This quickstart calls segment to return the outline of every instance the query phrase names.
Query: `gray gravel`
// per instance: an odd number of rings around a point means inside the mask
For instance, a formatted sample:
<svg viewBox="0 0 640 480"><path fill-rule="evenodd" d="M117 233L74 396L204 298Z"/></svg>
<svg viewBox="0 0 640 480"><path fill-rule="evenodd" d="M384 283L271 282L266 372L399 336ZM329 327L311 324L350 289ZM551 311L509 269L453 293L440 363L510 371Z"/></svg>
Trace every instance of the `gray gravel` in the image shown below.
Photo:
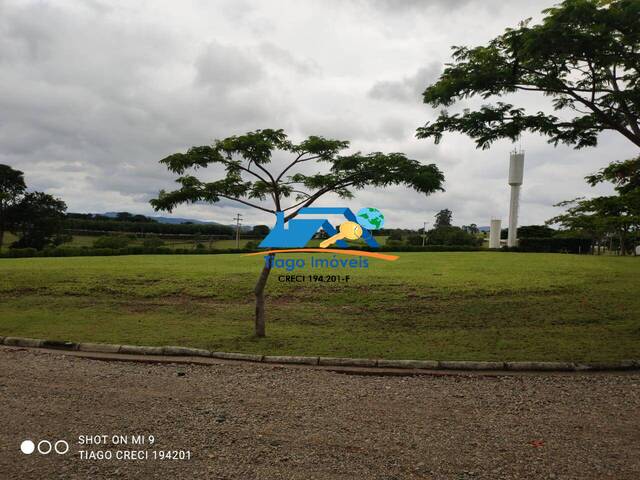
<svg viewBox="0 0 640 480"><path fill-rule="evenodd" d="M309 369L240 364L201 366L96 361L55 354L0 347L0 479L198 478L237 479L457 479L640 479L640 373L500 376L393 377L353 376ZM80 447L78 435L154 435L157 442L146 451L190 449L192 460L101 461L79 459L79 450L140 450L133 446ZM72 443L68 455L21 454L19 447L23 439L64 439Z"/></svg>

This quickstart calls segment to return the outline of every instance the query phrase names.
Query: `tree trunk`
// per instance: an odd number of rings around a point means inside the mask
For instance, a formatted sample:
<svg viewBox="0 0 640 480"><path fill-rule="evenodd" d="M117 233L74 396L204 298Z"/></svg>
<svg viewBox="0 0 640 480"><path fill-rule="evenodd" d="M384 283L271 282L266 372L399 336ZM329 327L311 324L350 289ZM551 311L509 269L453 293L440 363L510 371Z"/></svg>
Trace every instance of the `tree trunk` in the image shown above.
<svg viewBox="0 0 640 480"><path fill-rule="evenodd" d="M255 297L256 295L255 318L255 335L258 337L266 337L265 320L265 304L264 291L272 267L272 263L275 257L275 254L268 254L268 260L265 259L265 263L257 283L254 289Z"/></svg>

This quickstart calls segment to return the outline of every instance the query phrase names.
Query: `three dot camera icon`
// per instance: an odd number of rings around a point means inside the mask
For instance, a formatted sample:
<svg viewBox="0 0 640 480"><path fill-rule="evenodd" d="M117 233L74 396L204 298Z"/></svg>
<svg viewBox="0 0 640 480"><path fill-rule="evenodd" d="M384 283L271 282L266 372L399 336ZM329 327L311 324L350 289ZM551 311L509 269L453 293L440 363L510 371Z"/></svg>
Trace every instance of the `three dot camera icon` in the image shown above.
<svg viewBox="0 0 640 480"><path fill-rule="evenodd" d="M69 444L64 440L58 440L54 442L46 440L41 440L36 444L31 440L28 439L21 442L20 449L23 454L30 455L36 451L42 455L47 455L53 452L59 455L63 455L69 452Z"/></svg>

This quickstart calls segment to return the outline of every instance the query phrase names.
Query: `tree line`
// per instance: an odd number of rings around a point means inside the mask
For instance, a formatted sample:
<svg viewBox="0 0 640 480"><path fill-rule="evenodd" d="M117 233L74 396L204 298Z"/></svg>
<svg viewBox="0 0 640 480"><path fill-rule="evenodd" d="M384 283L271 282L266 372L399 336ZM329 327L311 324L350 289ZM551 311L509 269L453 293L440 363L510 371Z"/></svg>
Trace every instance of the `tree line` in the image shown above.
<svg viewBox="0 0 640 480"><path fill-rule="evenodd" d="M192 235L232 237L233 229L229 226L218 224L175 224L161 223L146 216L120 212L114 217L92 214L66 213L67 206L64 201L44 192L34 191L28 192L23 172L0 163L0 252L4 246L5 232L11 232L19 238L9 246L13 248L33 248L39 250L49 247L55 247L72 240L71 232L95 233L116 232L140 235ZM255 234L264 234L265 226L255 226Z"/></svg>
<svg viewBox="0 0 640 480"><path fill-rule="evenodd" d="M62 227L67 206L63 201L43 192L28 192L24 178L23 172L14 169L7 165L0 164L0 251L3 247L5 232L17 233L19 238L12 246L16 248L30 248L41 249L50 245L59 245L66 240Z"/></svg>

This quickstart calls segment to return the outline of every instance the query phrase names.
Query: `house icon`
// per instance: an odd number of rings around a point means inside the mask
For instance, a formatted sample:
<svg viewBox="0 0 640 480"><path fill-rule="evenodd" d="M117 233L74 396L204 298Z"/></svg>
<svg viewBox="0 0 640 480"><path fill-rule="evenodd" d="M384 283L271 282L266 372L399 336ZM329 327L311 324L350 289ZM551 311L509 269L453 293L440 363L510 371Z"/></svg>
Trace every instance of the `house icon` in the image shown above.
<svg viewBox="0 0 640 480"><path fill-rule="evenodd" d="M284 219L284 212L280 211L276 213L276 223L274 227L264 240L260 243L259 247L264 248L270 248L274 247L285 248L303 248L313 237L316 232L321 229L325 231L330 237L338 233L337 229L326 219L320 218L312 218L304 219L294 218L285 224ZM314 207L312 208L300 208L299 215L334 215L336 214L344 216L346 220L358 223L356 215L348 208L336 208ZM370 231L363 227L363 233L361 238L371 247L375 248L379 247ZM348 244L343 240L338 240L335 245L342 248L347 248Z"/></svg>

